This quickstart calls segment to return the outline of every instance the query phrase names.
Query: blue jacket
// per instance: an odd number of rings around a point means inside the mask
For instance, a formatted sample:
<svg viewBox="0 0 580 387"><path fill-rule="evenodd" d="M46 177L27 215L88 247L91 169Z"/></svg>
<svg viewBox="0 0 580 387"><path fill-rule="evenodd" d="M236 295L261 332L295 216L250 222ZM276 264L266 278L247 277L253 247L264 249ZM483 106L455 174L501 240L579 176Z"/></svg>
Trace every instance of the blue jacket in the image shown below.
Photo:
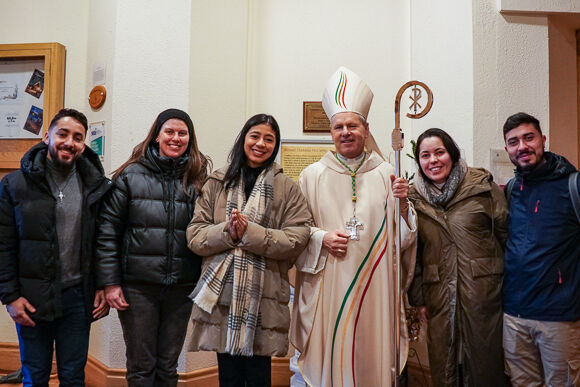
<svg viewBox="0 0 580 387"><path fill-rule="evenodd" d="M580 320L580 227L571 202L568 186L568 175L577 169L563 157L546 151L544 155L545 162L533 171L516 172L516 181L512 190L509 202L509 234L505 254L503 297L505 312L516 317L547 321L573 321Z"/></svg>

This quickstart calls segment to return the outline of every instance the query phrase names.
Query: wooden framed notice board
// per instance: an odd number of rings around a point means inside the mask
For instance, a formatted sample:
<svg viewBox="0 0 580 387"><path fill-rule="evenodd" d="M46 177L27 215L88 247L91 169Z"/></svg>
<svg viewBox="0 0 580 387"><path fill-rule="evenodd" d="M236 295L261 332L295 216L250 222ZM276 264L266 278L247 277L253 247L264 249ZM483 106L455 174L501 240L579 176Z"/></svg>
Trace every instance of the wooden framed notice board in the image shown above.
<svg viewBox="0 0 580 387"><path fill-rule="evenodd" d="M58 43L34 43L30 44L0 44L0 175L20 167L20 159L29 148L40 141L47 128L52 117L64 106L65 59L66 51L64 46Z"/></svg>

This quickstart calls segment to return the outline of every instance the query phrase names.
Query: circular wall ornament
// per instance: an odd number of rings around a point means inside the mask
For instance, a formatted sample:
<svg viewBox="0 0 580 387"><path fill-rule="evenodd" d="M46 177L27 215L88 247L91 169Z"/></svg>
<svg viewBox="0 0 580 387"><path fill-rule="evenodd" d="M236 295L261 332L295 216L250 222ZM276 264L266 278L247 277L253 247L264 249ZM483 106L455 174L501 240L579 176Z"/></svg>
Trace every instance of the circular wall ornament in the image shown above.
<svg viewBox="0 0 580 387"><path fill-rule="evenodd" d="M106 88L102 85L98 85L93 88L89 94L89 105L90 105L92 109L99 109L104 103L106 99Z"/></svg>

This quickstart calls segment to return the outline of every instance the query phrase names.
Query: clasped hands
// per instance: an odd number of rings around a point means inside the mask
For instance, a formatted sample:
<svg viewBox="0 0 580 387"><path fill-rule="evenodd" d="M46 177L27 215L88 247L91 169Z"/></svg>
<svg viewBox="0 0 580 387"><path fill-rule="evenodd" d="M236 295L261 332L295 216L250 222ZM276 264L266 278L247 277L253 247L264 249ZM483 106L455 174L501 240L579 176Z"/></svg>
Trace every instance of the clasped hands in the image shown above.
<svg viewBox="0 0 580 387"><path fill-rule="evenodd" d="M245 233L248 225L248 221L245 215L241 213L236 209L233 209L231 213L230 218L228 224L228 232L233 241L237 243L241 240Z"/></svg>

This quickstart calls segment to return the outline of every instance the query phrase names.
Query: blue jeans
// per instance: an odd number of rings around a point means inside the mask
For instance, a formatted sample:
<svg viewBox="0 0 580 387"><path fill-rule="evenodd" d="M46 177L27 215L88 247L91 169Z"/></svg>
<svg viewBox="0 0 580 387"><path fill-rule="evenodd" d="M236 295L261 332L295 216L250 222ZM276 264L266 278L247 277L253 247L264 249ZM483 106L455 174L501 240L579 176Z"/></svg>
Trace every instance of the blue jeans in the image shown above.
<svg viewBox="0 0 580 387"><path fill-rule="evenodd" d="M48 386L53 358L53 348L56 349L57 370L60 386L84 386L85 380L84 370L87 359L89 340L90 321L86 313L82 287L81 285L62 290L62 306L63 316L53 321L35 321L35 328L16 324L18 334L23 378L23 386Z"/></svg>

